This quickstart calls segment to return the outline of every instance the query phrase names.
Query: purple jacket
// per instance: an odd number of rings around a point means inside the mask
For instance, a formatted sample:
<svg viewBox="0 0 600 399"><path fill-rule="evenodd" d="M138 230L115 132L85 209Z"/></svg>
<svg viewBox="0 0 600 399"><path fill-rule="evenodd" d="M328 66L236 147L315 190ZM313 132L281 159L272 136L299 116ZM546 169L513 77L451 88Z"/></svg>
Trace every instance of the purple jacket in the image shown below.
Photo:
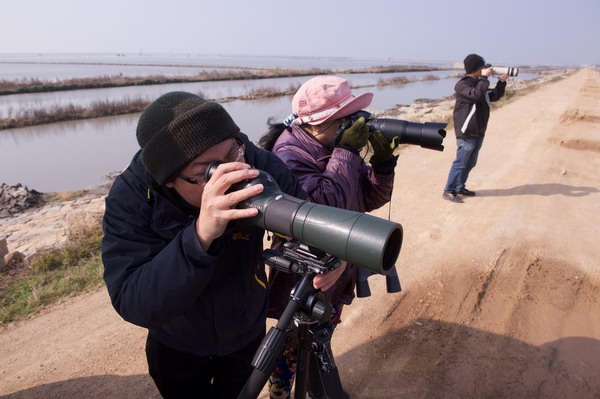
<svg viewBox="0 0 600 399"><path fill-rule="evenodd" d="M304 131L299 127L293 126L292 131L285 130L278 139L274 146L273 151L295 174L303 188L308 194L312 202L362 212L368 212L378 208L390 201L393 187L394 173L387 175L376 174L371 167L365 164L361 157L345 149L335 148L333 152L325 147L312 136Z"/></svg>
<svg viewBox="0 0 600 399"><path fill-rule="evenodd" d="M394 173L387 175L375 173L371 166L366 164L361 157L348 150L341 148L328 149L298 126L293 126L291 131L285 129L273 146L273 151L294 173L312 202L360 212L367 212L378 208L390 201L393 187ZM289 299L289 292L296 280L287 273L272 272L270 277L271 283L271 317L278 317ZM356 280L356 268L349 264L345 272L331 289L326 292L333 304L350 304L354 296L354 288Z"/></svg>

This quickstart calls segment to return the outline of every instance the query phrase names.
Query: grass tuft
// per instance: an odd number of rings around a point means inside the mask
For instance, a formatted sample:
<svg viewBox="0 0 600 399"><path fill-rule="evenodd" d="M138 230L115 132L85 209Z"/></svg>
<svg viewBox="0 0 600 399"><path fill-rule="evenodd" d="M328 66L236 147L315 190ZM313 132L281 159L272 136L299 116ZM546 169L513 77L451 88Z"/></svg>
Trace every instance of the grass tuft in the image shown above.
<svg viewBox="0 0 600 399"><path fill-rule="evenodd" d="M103 268L100 253L100 245L102 237L102 229L97 225L87 230L75 240L62 248L39 255L30 263L29 267L22 265L19 270L10 270L0 275L0 324L21 320L47 306L55 303L63 298L95 288L102 284Z"/></svg>

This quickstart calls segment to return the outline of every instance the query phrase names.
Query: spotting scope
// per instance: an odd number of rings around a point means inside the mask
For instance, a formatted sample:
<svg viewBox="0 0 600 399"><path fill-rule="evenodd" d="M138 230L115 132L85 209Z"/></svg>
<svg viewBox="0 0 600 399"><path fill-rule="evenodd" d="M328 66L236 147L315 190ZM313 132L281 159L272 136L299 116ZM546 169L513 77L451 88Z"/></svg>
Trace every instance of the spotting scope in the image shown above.
<svg viewBox="0 0 600 399"><path fill-rule="evenodd" d="M248 220L257 227L285 236L291 237L336 257L379 274L386 274L395 264L401 248L403 233L402 226L397 223L358 212L312 203L283 193L271 175L261 170L258 176L232 185L230 191L235 191L261 183L264 187L263 192L237 204L238 209L254 208L258 210L258 214ZM209 164L205 175L207 182L221 162L216 161Z"/></svg>

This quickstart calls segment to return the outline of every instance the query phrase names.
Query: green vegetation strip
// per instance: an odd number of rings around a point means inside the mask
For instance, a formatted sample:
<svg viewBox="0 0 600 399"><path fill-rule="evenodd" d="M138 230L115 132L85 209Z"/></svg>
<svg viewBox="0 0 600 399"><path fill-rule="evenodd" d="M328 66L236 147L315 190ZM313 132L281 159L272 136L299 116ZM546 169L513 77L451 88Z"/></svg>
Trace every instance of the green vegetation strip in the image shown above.
<svg viewBox="0 0 600 399"><path fill-rule="evenodd" d="M55 303L63 298L99 287L102 283L103 266L100 257L100 245L102 234L101 228L97 227L87 232L85 236L72 242L61 249L46 253L34 259L29 266L15 266L0 274L0 324L21 320L47 306Z"/></svg>

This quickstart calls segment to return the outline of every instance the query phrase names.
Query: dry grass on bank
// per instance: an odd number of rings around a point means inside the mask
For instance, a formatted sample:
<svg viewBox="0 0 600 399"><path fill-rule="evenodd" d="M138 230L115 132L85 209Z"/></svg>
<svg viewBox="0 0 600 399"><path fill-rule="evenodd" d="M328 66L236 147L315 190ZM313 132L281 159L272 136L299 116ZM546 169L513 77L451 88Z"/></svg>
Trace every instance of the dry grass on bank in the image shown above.
<svg viewBox="0 0 600 399"><path fill-rule="evenodd" d="M101 286L102 280L103 268L100 256L100 245L103 233L98 225L81 230L79 235L63 248L47 252L36 257L28 264L10 265L0 273L0 324L21 320L49 305L53 304L66 297Z"/></svg>
<svg viewBox="0 0 600 399"><path fill-rule="evenodd" d="M144 76L105 75L96 77L63 79L64 80L55 80L32 78L13 80L0 79L0 95L84 89L99 88L176 83L187 83L211 81L243 80L275 78L347 73L353 74L365 73L411 72L440 70L444 69L428 66L415 66L393 65L359 69L333 69L311 68L303 69L281 68L264 68L230 67L234 70L224 71L206 71L191 75L181 76L148 75Z"/></svg>
<svg viewBox="0 0 600 399"><path fill-rule="evenodd" d="M240 99L254 99L274 97L289 95L292 95L296 93L300 86L299 84L291 84L285 89L280 89L276 87L263 87L250 90L246 95L240 97Z"/></svg>
<svg viewBox="0 0 600 399"><path fill-rule="evenodd" d="M385 79L378 79L377 86L394 85L402 85L412 83L419 81L431 81L440 80L440 77L432 74L429 74L424 76L419 79L415 78L410 78L403 76L398 76Z"/></svg>
<svg viewBox="0 0 600 399"><path fill-rule="evenodd" d="M275 68L258 71L243 70L239 71L219 71L201 72L197 74L186 76L175 76L169 77L162 75L152 75L133 77L120 75L104 76L85 78L76 78L60 80L27 79L13 80L0 80L0 95L56 91L98 88L119 87L141 85L146 85L180 83L189 83L211 81L244 80L289 77L323 74L331 74L332 70L317 69L296 69Z"/></svg>
<svg viewBox="0 0 600 399"><path fill-rule="evenodd" d="M25 109L14 116L10 115L8 118L0 119L0 130L5 129L37 125L63 121L93 118L140 112L149 104L149 100L137 99L128 99L117 101L98 101L93 103L88 107L72 104L52 107L48 109Z"/></svg>
<svg viewBox="0 0 600 399"><path fill-rule="evenodd" d="M393 85L402 85L414 82L416 81L416 79L403 76L396 76L398 77L394 77L386 79L378 79L377 84L378 86Z"/></svg>
<svg viewBox="0 0 600 399"><path fill-rule="evenodd" d="M73 104L42 109L23 110L14 115L10 114L7 118L0 119L0 130L30 126L72 120L87 119L106 116L112 116L140 112L151 102L141 98L113 101L100 101L92 103L90 107L86 107ZM243 95L223 98L215 100L221 103L237 100L251 100L289 95L293 95L299 88L300 84L291 84L286 88L282 89L275 87L264 87L253 89ZM433 75L427 75L420 79L409 78L401 76L378 80L377 86L392 85L399 85L411 83L421 80L429 80L440 79ZM360 88L371 87L372 85L354 86L354 88ZM203 97L202 93L198 93Z"/></svg>

